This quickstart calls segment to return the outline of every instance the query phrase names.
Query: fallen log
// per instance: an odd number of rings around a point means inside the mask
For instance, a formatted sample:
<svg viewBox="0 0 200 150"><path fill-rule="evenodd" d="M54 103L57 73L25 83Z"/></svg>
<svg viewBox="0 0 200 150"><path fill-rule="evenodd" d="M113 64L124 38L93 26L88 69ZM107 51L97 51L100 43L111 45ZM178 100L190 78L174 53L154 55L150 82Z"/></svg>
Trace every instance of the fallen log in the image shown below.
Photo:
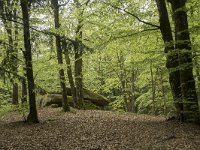
<svg viewBox="0 0 200 150"><path fill-rule="evenodd" d="M55 92L51 92L53 93L49 93L45 95L39 95L38 98L38 103L39 107L45 106L49 106L53 104L57 104L59 108L60 107L62 106L62 94L58 92L57 93ZM86 89L85 90L84 88L83 93L84 102L89 102L99 107L103 107L102 108L108 105L109 103L108 99L107 99L103 96L99 94L98 94ZM68 87L67 89L68 101L70 106L73 106L73 101L70 89Z"/></svg>

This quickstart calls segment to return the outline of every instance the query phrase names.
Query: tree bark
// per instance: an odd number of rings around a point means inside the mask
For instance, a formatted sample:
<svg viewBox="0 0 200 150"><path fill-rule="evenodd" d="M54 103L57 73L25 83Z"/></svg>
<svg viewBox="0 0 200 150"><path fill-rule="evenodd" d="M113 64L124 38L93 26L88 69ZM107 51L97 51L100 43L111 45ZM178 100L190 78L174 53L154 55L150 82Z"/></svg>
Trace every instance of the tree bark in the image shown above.
<svg viewBox="0 0 200 150"><path fill-rule="evenodd" d="M198 100L195 86L195 82L193 74L193 64L191 48L191 44L189 32L188 27L188 23L186 9L186 0L177 0L175 1L171 1L171 4L173 13L173 17L175 25L175 43L176 41L175 48L178 52L179 50L179 57L180 75L181 89L182 97L184 108L184 120L188 122L198 122L200 121L199 114Z"/></svg>
<svg viewBox="0 0 200 150"><path fill-rule="evenodd" d="M29 10L28 5L29 1L27 0L20 0L22 11L23 20L24 28L23 26L24 36L24 46L25 50L24 53L26 68L26 72L28 84L29 102L29 114L27 118L27 122L36 123L38 123L39 122L38 117L36 106L36 100L34 88L35 88L34 80L33 75L32 58L31 46L30 39L30 32L29 27L30 29L29 22Z"/></svg>
<svg viewBox="0 0 200 150"><path fill-rule="evenodd" d="M8 43L9 45L7 49L7 59L5 59L5 65L9 65L7 67L11 68L12 72L18 73L17 72L17 45L16 45L18 41L17 40L19 39L15 38L18 36L18 29L16 24L15 22L15 27L14 27L13 26L13 22L6 21L8 20L6 19L11 20L13 19L16 20L16 8L14 8L16 5L16 1L12 1L6 0L5 1L1 3L1 9L0 13L3 20L2 20L6 30L8 37ZM18 85L14 78L11 80L13 85L12 92L12 104L17 105L18 103ZM13 27L14 29L14 33L13 31Z"/></svg>
<svg viewBox="0 0 200 150"><path fill-rule="evenodd" d="M7 29L9 45L8 51L10 52L6 53L10 56L8 56L9 58L9 60L8 60L13 72L17 73L17 49L13 46L17 46L16 43L16 42L18 42L13 40L12 27L14 25L10 24L9 29ZM18 84L13 77L12 82L12 104L17 105L18 105L19 101L18 103Z"/></svg>
<svg viewBox="0 0 200 150"><path fill-rule="evenodd" d="M118 77L120 81L120 85L121 83L120 87L121 93L123 97L124 103L124 107L126 112L129 112L130 110L130 104L127 99L127 89L126 74L125 63L124 65L125 61L125 60L123 56L122 51L119 51L118 55L117 53L118 64L119 70Z"/></svg>
<svg viewBox="0 0 200 150"><path fill-rule="evenodd" d="M198 92L197 90L198 99L200 99L200 66L199 68L200 64L198 62L198 58L196 54L196 52L194 53L195 59L194 60L195 70L196 76L197 86Z"/></svg>
<svg viewBox="0 0 200 150"><path fill-rule="evenodd" d="M158 68L158 71L160 69L160 79L161 89L163 101L163 114L166 115L166 101L165 90L163 76L162 69L160 68Z"/></svg>
<svg viewBox="0 0 200 150"><path fill-rule="evenodd" d="M130 98L131 108L131 112L136 113L137 112L135 103L136 101L136 93L135 95L136 90L135 86L136 78L136 73L137 75L136 71L137 72L132 66L131 73L130 81L131 81L130 95L129 98L130 96L129 100Z"/></svg>
<svg viewBox="0 0 200 150"><path fill-rule="evenodd" d="M83 83L82 66L83 62L82 61L82 47L81 49L78 42L77 42L74 44L75 56L75 77L76 93L77 100L78 102L78 106L80 109L84 107L83 102ZM77 39L75 40L77 41Z"/></svg>
<svg viewBox="0 0 200 150"><path fill-rule="evenodd" d="M153 73L152 62L150 64L150 68L151 80L152 92L152 96L153 108L153 112L154 116L156 112L156 107L155 102L156 92L155 94L156 90L156 79Z"/></svg>
<svg viewBox="0 0 200 150"><path fill-rule="evenodd" d="M82 32L81 30L83 25L83 21L82 16L83 18L83 12L80 7L82 7L81 6L78 0L75 0L76 8L77 9L79 14L78 15L78 23L76 31L76 36L74 45L75 57L75 79L76 93L76 97L78 102L78 106L80 109L84 107L83 98L83 77L82 70L83 62L82 58L83 52L83 47L79 44L82 39Z"/></svg>
<svg viewBox="0 0 200 150"><path fill-rule="evenodd" d="M169 76L169 80L173 97L174 102L176 109L177 115L177 119L183 120L183 105L181 97L180 75L180 71L177 69L179 65L178 55L176 51L175 53L174 46L173 37L170 24L167 10L165 0L156 0L157 8L158 8L160 25L160 29L165 46L165 50L164 50L167 56L166 65L167 69L168 67Z"/></svg>
<svg viewBox="0 0 200 150"><path fill-rule="evenodd" d="M78 104L76 96L76 91L74 82L72 72L70 60L69 54L69 50L70 46L68 45L67 45L66 41L63 41L62 43L64 51L66 63L67 65L67 72L70 85L70 87L72 95L74 106L76 109L78 106Z"/></svg>
<svg viewBox="0 0 200 150"><path fill-rule="evenodd" d="M22 104L27 103L27 86L26 79L22 79L21 84L22 82L22 95L21 102Z"/></svg>
<svg viewBox="0 0 200 150"><path fill-rule="evenodd" d="M14 47L13 48L13 52L11 56L11 58L13 61L13 63L12 68L13 72L17 73L18 71L18 24L16 23L14 23L14 39L13 43ZM18 104L19 102L19 98L18 83L14 81L13 86L13 104ZM18 9L14 8L13 13L13 18L16 22L17 20L17 10ZM15 5L16 7L17 5L17 1Z"/></svg>
<svg viewBox="0 0 200 150"><path fill-rule="evenodd" d="M63 99L62 104L63 110L64 112L69 111L70 111L70 108L68 103L67 94L66 85L65 83L66 79L65 81L64 69L62 68L60 68L59 71L60 84L61 86ZM61 43L61 39L59 35L54 36L56 37L56 46L57 56L57 60L59 65L62 66L63 62L62 52ZM52 0L52 2L54 10L54 19L55 29L59 29L60 28L59 17L59 11L58 0Z"/></svg>

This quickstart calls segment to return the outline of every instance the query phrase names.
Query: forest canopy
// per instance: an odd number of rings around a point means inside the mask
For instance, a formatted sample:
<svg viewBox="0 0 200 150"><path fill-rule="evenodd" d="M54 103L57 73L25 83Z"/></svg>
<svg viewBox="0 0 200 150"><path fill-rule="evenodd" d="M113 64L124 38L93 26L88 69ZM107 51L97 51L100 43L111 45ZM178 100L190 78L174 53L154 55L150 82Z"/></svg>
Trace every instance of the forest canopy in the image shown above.
<svg viewBox="0 0 200 150"><path fill-rule="evenodd" d="M15 105L23 110L23 107L28 106L28 115L26 121L35 123L39 122L37 113L37 109L40 105L41 100L51 99L52 104L59 101L64 111L70 111L70 108L82 109L93 108L156 115L161 115L169 117L173 117L184 122L199 122L199 107L198 100L200 91L199 44L199 22L200 1L194 0L96 0L0 0L0 94L0 109L9 109L10 105Z"/></svg>

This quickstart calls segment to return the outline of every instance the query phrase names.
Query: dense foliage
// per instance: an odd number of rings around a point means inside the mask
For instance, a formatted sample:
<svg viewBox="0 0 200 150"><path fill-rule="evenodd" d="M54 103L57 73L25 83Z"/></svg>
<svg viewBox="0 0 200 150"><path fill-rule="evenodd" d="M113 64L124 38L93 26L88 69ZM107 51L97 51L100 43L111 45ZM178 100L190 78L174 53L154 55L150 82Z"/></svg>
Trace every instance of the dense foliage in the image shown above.
<svg viewBox="0 0 200 150"><path fill-rule="evenodd" d="M58 70L64 69L68 88L69 87L66 64L58 64L56 59L57 55L56 50L55 35L62 37L68 42L68 50L71 62L71 67L74 75L75 61L75 48L70 45L78 41L83 48L83 53L81 57L83 61L83 69L82 73L83 79L83 87L90 90L103 95L110 100L108 109L158 115L174 116L175 112L174 103L169 82L169 78L168 71L165 65L167 55L164 51L164 45L159 27L159 16L155 1L151 0L59 0L60 27L56 29L54 26L54 20L53 7L50 0L42 1L34 0L30 7L30 25L33 69L35 85L35 92L39 95L43 89L48 92L61 92ZM0 63L1 74L0 89L0 109L6 105L13 99L13 86L17 84L19 93L18 95L20 104L22 98L21 93L23 80L25 73L24 69L25 67L23 40L23 25L20 5L18 0L5 0L3 6L0 11L1 15L0 30ZM188 15L189 31L191 36L194 71L197 93L199 93L200 82L199 63L199 26L200 22L198 18L200 1L195 0L187 0L186 10ZM168 1L167 6L173 31L174 34L173 15L172 9ZM4 2L0 0L0 4Z"/></svg>

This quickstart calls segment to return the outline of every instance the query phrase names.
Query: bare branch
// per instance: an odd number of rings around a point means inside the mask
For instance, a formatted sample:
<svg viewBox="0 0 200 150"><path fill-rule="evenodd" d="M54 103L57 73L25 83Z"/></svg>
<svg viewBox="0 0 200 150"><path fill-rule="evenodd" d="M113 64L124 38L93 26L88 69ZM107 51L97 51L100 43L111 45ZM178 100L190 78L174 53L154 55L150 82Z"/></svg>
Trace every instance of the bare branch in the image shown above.
<svg viewBox="0 0 200 150"><path fill-rule="evenodd" d="M117 39L124 38L132 36L145 32L152 31L159 30L158 26L157 28L144 29L144 30L137 32L125 35L112 38L111 40L116 40Z"/></svg>

